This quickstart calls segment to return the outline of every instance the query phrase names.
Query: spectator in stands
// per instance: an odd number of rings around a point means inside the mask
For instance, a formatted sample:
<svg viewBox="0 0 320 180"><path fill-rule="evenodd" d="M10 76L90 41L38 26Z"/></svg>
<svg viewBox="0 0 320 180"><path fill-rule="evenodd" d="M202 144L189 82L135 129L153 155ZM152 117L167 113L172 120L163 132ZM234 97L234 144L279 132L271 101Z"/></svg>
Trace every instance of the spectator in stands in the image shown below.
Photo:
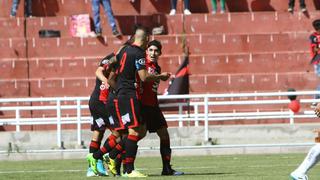
<svg viewBox="0 0 320 180"><path fill-rule="evenodd" d="M212 13L212 14L216 14L217 12L217 0L211 0L213 8ZM221 14L225 13L225 0L220 0L220 9L221 7L220 12Z"/></svg>
<svg viewBox="0 0 320 180"><path fill-rule="evenodd" d="M92 7L94 24L95 28L95 32L97 36L101 36L102 34L101 24L100 19L100 3L102 4L106 15L108 18L109 23L112 29L112 34L117 37L122 35L118 31L111 6L110 0L92 0Z"/></svg>
<svg viewBox="0 0 320 180"><path fill-rule="evenodd" d="M191 14L190 9L190 0L184 0L184 13L185 15L189 15ZM169 14L170 15L175 15L176 13L177 0L171 0L171 10Z"/></svg>
<svg viewBox="0 0 320 180"><path fill-rule="evenodd" d="M25 17L32 17L32 0L25 0L24 5L24 11L25 13L24 12ZM12 5L10 16L12 17L16 17L17 10L20 2L20 0L13 0Z"/></svg>
<svg viewBox="0 0 320 180"><path fill-rule="evenodd" d="M313 26L315 30L315 32L310 35L309 40L310 38L311 52L312 60L311 64L313 64L314 65L315 73L318 77L319 79L320 77L320 63L319 65L320 60L318 55L320 51L320 19L313 21ZM317 99L320 99L320 94L315 95L316 100ZM316 91L320 91L320 85L318 85ZM314 107L318 104L316 103L312 103L312 107Z"/></svg>
<svg viewBox="0 0 320 180"><path fill-rule="evenodd" d="M288 12L293 13L295 4L295 0L289 0L289 5ZM305 0L299 0L300 2L300 6L301 12L306 12L307 11L306 7Z"/></svg>

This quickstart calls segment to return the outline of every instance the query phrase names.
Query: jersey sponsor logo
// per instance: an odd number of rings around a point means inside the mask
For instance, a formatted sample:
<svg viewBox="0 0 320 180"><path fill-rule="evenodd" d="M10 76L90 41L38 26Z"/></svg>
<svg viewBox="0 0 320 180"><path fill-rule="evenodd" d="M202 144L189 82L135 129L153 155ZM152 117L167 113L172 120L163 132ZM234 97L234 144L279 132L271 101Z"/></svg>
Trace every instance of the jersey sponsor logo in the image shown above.
<svg viewBox="0 0 320 180"><path fill-rule="evenodd" d="M136 70L137 69L139 70L145 67L145 61L146 63L145 58L141 58L141 59L135 61Z"/></svg>
<svg viewBox="0 0 320 180"><path fill-rule="evenodd" d="M128 112L127 114L126 114L121 117L123 125L124 124L125 124L129 122L130 122L130 116Z"/></svg>
<svg viewBox="0 0 320 180"><path fill-rule="evenodd" d="M140 65L144 66L146 62L145 58L142 58L136 61L139 65Z"/></svg>

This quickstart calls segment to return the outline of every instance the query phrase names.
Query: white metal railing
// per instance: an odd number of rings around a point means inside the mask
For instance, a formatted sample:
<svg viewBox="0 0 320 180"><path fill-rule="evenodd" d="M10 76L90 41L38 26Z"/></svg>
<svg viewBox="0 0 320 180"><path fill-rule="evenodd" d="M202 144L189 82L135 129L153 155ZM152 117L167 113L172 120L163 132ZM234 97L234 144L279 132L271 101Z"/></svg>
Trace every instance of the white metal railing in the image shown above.
<svg viewBox="0 0 320 180"><path fill-rule="evenodd" d="M301 104L316 102L320 102L320 100L313 99L313 96L320 93L316 91L302 91L298 92L279 92L257 93L213 94L174 95L159 96L159 100L177 100L182 99L188 101L180 102L176 102L161 104L161 107L177 107L178 111L172 114L170 113L165 114L166 121L178 121L181 128L184 121L195 122L195 126L199 126L199 122L204 122L204 141L208 140L209 134L208 128L209 126L209 121L241 120L260 119L290 119L290 124L294 124L294 118L311 118L315 117L314 113L311 109L295 114L288 109L282 109L265 112L260 112L255 109L253 109L247 112L223 112L215 113L209 112L209 107L214 109L215 106L227 105L231 106L238 105L258 105L287 104L291 101L287 99L282 99L281 96L295 95L307 97L306 99L300 99ZM83 111L88 109L88 103L89 97L51 97L49 98L8 98L10 99L0 98L0 111L6 113L11 111L16 113L15 114L14 118L0 118L0 125L16 125L16 131L20 131L22 125L56 125L57 133L57 146L61 147L61 137L62 131L61 126L64 124L77 124L77 143L81 146L81 136L82 124L88 124L91 122L91 118L88 114L84 115ZM21 116L23 111L31 111L44 110L51 110L56 115L53 117L25 117ZM8 103L30 103L33 102L39 102L41 103L50 102L50 105L38 105L34 106L30 105L8 105ZM66 116L62 111L65 110L75 110L76 114ZM243 98L245 97L254 97L255 100L234 100L234 98ZM258 100L258 97L272 97L275 99L269 100ZM183 107L191 107L189 111L184 111ZM63 105L63 102L73 103L71 105ZM223 99L223 100L215 100L218 98Z"/></svg>

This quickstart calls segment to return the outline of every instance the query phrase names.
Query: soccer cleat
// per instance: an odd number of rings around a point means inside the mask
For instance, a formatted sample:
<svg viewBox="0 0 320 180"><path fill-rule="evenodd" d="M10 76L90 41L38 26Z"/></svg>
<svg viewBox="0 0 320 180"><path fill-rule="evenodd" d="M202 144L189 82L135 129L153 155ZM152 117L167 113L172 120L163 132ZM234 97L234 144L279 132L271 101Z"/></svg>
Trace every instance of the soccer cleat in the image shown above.
<svg viewBox="0 0 320 180"><path fill-rule="evenodd" d="M98 175L94 173L90 167L87 169L87 171L86 176L89 177L93 177L98 176Z"/></svg>
<svg viewBox="0 0 320 180"><path fill-rule="evenodd" d="M104 166L103 161L99 159L97 163L97 169L99 173L100 176L108 176L108 174Z"/></svg>
<svg viewBox="0 0 320 180"><path fill-rule="evenodd" d="M117 177L121 177L122 175L121 169L122 161L121 163L122 159L118 158L117 157L115 161L116 165L116 173L117 171L116 175Z"/></svg>
<svg viewBox="0 0 320 180"><path fill-rule="evenodd" d="M108 157L110 156L106 155L104 156L103 157L103 158L107 165L110 173L114 175L115 176L117 175L116 164L115 160L114 160Z"/></svg>
<svg viewBox="0 0 320 180"><path fill-rule="evenodd" d="M135 178L143 178L148 177L148 176L138 171L134 170L130 173L127 173L122 176L122 177Z"/></svg>
<svg viewBox="0 0 320 180"><path fill-rule="evenodd" d="M306 175L296 175L295 173L291 173L290 175L290 179L293 180L308 180L308 176Z"/></svg>
<svg viewBox="0 0 320 180"><path fill-rule="evenodd" d="M171 168L171 164L169 167L163 168L163 170L161 174L161 175L166 176L177 176L184 175L184 172L177 171Z"/></svg>
<svg viewBox="0 0 320 180"><path fill-rule="evenodd" d="M288 12L292 13L293 11L293 7L289 7L288 10Z"/></svg>
<svg viewBox="0 0 320 180"><path fill-rule="evenodd" d="M177 170L174 170L170 171L162 171L162 174L160 175L167 176L179 176L184 175L184 172L176 171Z"/></svg>
<svg viewBox="0 0 320 180"><path fill-rule="evenodd" d="M86 157L90 167L92 171L96 174L97 174L99 173L97 169L97 164L98 160L93 157L93 153L89 153Z"/></svg>

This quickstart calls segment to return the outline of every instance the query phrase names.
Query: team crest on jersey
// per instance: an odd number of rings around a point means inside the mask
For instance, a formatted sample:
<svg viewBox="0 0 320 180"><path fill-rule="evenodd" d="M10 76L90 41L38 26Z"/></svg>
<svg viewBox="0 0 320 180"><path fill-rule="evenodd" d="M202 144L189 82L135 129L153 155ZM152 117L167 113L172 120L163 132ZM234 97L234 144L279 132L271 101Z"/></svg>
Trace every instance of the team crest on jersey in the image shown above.
<svg viewBox="0 0 320 180"><path fill-rule="evenodd" d="M105 90L106 88L107 87L103 84L100 85L100 90Z"/></svg>
<svg viewBox="0 0 320 180"><path fill-rule="evenodd" d="M100 90L104 90L109 89L110 85L108 84L101 84L100 86Z"/></svg>

